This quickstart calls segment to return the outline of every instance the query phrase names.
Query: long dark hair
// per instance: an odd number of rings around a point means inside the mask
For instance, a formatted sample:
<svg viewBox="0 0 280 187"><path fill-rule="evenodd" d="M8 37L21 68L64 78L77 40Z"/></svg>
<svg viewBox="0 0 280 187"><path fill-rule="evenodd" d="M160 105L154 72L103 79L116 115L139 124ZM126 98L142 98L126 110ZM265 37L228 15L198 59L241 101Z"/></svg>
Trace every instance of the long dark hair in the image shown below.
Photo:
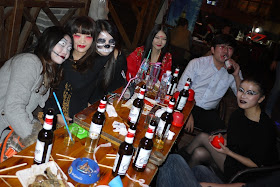
<svg viewBox="0 0 280 187"><path fill-rule="evenodd" d="M59 83L62 77L62 70L61 65L59 65L52 61L51 56L52 51L55 46L65 35L69 35L71 38L71 35L65 31L62 27L56 26L51 26L53 27L46 28L38 40L37 44L35 48L34 52L39 58L40 59L43 66L43 70L42 70L41 74L44 75L44 84L46 88L55 88Z"/></svg>
<svg viewBox="0 0 280 187"><path fill-rule="evenodd" d="M115 65L116 58L115 60L114 53L114 52L116 48L119 52L120 50L119 41L119 37L118 32L114 24L107 20L97 20L96 23L96 35L95 39L97 40L98 37L101 32L104 31L108 32L114 39L115 41L115 47L113 51L109 54L109 58L105 65L104 74L104 78L102 82L102 86L105 92L106 92L111 81L114 77Z"/></svg>
<svg viewBox="0 0 280 187"><path fill-rule="evenodd" d="M145 46L142 58L142 61L147 57L149 52L152 48L152 43L156 34L160 31L163 31L166 35L166 43L164 47L162 48L161 53L159 57L159 62L162 62L162 60L165 55L168 51L168 48L170 40L170 36L168 28L165 26L160 24L156 24L150 33L146 40Z"/></svg>
<svg viewBox="0 0 280 187"><path fill-rule="evenodd" d="M74 17L70 20L69 20L65 26L65 30L69 31L71 34L71 36L76 33L86 34L91 35L94 39L95 35L95 23L93 19L87 16L80 16L78 17ZM76 70L79 72L83 72L92 67L93 63L93 54L95 50L95 43L93 39L93 42L91 46L87 51L86 53L81 59L77 60L73 66L75 70ZM74 61L75 60L71 59L69 60L73 60Z"/></svg>

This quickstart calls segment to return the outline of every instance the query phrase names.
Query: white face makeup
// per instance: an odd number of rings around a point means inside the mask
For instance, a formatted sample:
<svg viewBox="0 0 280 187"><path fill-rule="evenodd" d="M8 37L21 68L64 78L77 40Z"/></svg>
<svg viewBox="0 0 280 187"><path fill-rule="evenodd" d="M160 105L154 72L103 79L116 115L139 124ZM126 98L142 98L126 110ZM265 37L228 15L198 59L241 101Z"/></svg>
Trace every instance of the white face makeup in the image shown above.
<svg viewBox="0 0 280 187"><path fill-rule="evenodd" d="M72 49L72 42L70 36L66 35L54 46L54 47L52 51L51 56L52 61L58 64L62 64L65 60L69 58L71 49Z"/></svg>
<svg viewBox="0 0 280 187"><path fill-rule="evenodd" d="M240 108L245 109L249 109L257 106L263 101L264 97L265 96L261 96L259 92L259 87L253 83L251 82L245 81L241 83L239 89L237 93L237 101Z"/></svg>
<svg viewBox="0 0 280 187"><path fill-rule="evenodd" d="M97 51L100 55L105 56L109 55L114 49L115 47L115 41L113 37L106 31L102 31L99 35L97 39L96 46Z"/></svg>

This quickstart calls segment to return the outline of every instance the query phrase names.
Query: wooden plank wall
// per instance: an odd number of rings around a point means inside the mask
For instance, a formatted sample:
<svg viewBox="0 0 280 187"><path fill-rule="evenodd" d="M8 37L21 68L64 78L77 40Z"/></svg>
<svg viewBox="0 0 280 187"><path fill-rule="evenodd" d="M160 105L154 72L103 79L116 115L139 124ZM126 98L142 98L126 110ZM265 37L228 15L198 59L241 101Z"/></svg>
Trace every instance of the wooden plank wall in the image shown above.
<svg viewBox="0 0 280 187"><path fill-rule="evenodd" d="M0 39L1 43L0 48L0 66L8 59L18 53L22 52L27 46L28 40L31 34L38 38L41 34L36 22L37 17L40 11L43 10L55 26L56 25L62 25L74 15L87 15L88 13L91 0L0 0ZM126 47L129 50L133 50L137 47L139 43L145 40L152 28L158 12L160 8L159 6L162 0L109 0L109 6L110 14L118 29ZM129 19L123 15L121 17L119 10L117 12L112 2L119 3L124 3L130 7L134 15L133 19L137 21L130 26L135 26L133 36L127 34L127 29L123 24L124 19ZM55 17L50 8L69 8L68 12L59 20Z"/></svg>
<svg viewBox="0 0 280 187"><path fill-rule="evenodd" d="M36 20L40 10L43 10L47 15L54 25L62 25L70 18L75 14L80 15L87 15L89 7L90 0L26 0L0 0L0 39L1 43L0 48L0 64L1 64L11 57L18 53L22 52L29 37L31 32L34 32L35 37L39 37L41 33L40 32L36 24ZM69 8L68 12L58 21L50 9L51 8Z"/></svg>

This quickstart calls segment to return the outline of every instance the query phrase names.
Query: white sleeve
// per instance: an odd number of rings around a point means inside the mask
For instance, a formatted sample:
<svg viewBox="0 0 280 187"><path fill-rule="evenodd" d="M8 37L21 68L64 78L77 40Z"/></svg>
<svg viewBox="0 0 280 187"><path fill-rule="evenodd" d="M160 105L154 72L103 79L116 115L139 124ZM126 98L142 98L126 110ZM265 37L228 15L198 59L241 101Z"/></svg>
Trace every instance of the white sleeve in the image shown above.
<svg viewBox="0 0 280 187"><path fill-rule="evenodd" d="M194 60L191 60L185 69L180 79L177 87L177 91L181 91L184 87L184 86L186 83L188 78L191 78L192 81L194 79L195 71L196 67L195 67L197 64L197 59L192 59Z"/></svg>

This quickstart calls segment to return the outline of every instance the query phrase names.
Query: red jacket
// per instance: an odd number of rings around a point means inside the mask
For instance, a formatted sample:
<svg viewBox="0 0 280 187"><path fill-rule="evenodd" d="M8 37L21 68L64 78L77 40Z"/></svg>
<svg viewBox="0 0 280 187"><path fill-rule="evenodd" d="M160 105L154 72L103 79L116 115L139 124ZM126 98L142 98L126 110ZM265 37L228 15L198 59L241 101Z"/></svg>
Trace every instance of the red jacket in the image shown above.
<svg viewBox="0 0 280 187"><path fill-rule="evenodd" d="M140 67L144 50L144 46L143 46L136 48L127 58L127 73L126 75L128 81L131 78L135 77ZM160 81L161 80L161 76L168 70L172 71L171 70L172 62L172 56L168 51L163 58L161 66L161 71L159 77Z"/></svg>

